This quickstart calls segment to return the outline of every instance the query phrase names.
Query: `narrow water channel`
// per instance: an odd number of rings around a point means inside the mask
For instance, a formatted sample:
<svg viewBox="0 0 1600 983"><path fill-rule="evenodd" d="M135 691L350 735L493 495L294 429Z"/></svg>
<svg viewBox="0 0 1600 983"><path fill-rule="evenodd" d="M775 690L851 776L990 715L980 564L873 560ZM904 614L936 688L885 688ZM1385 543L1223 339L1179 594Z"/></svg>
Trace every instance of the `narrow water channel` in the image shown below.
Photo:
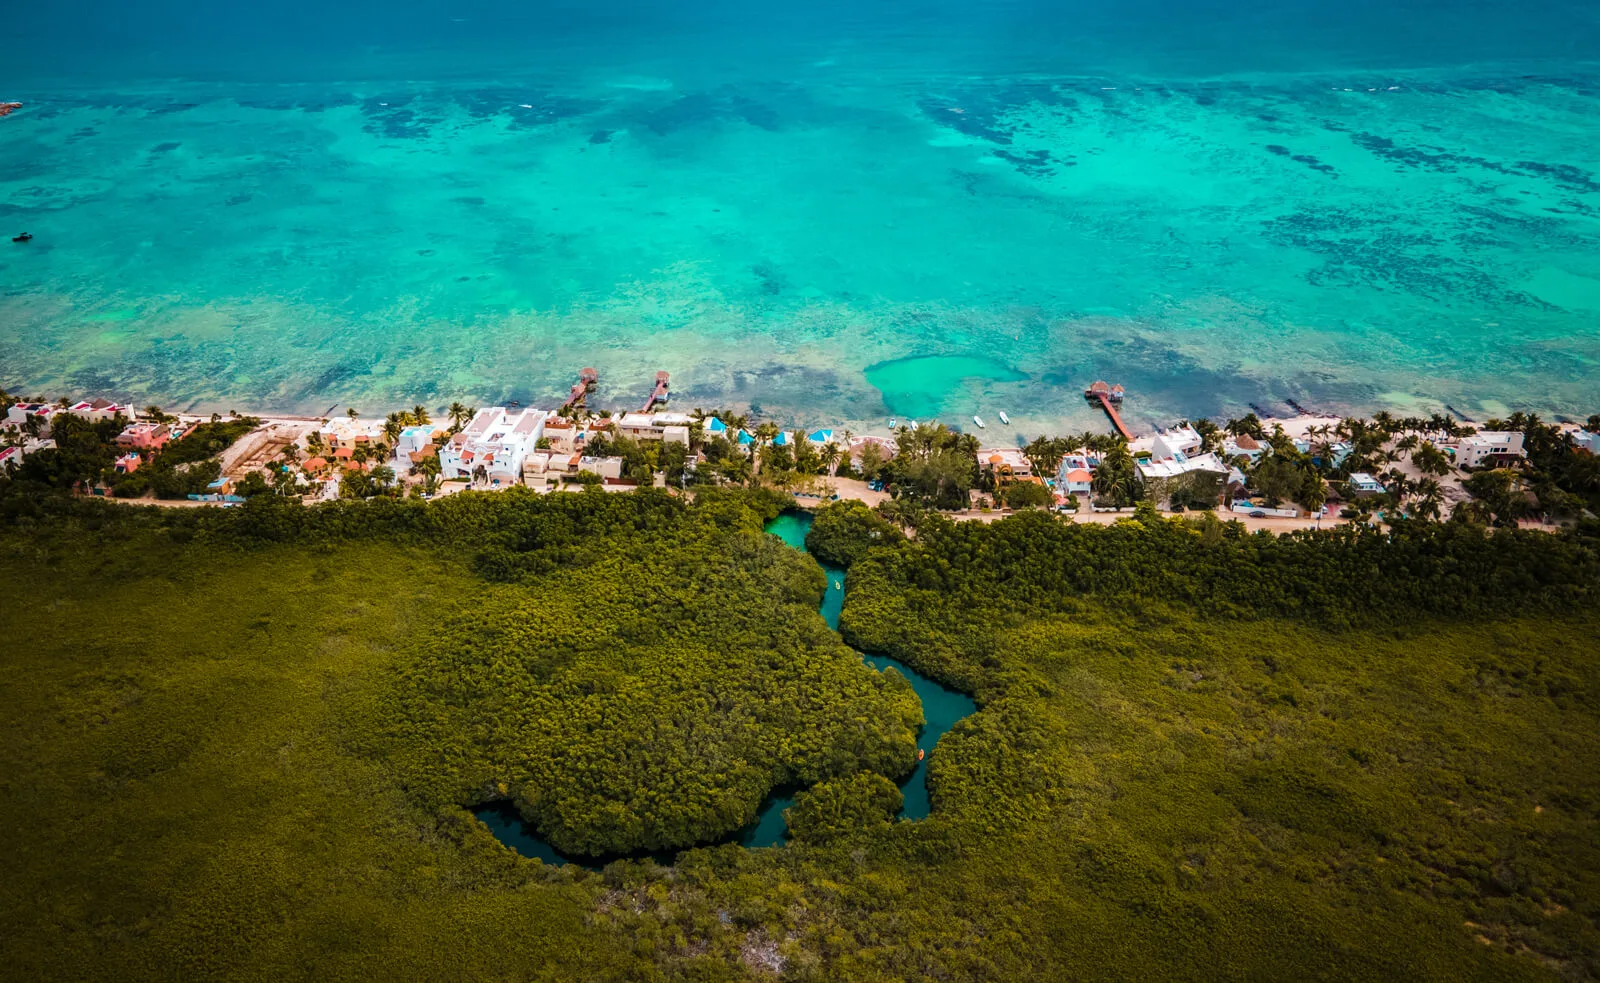
<svg viewBox="0 0 1600 983"><path fill-rule="evenodd" d="M937 741L955 722L977 710L969 696L938 684L893 658L862 654L863 660L881 672L892 666L908 680L921 701L926 722L916 744L927 754L900 786L905 799L899 818L913 821L926 817L931 809L925 775ZM498 840L518 853L557 865L574 863L596 871L615 857L593 858L562 855L523 820L512 803L501 801L472 809ZM788 836L783 813L793 802L792 792L775 792L764 801L754 822L716 843L736 843L749 848L782 846ZM811 512L789 511L766 524L765 530L795 548L805 552L805 539L812 522ZM819 561L829 581L819 611L830 627L837 632L844 599L845 571ZM663 854L647 854L669 864L674 851Z"/></svg>
<svg viewBox="0 0 1600 983"><path fill-rule="evenodd" d="M967 695L948 688L924 676L897 660L884 656L862 654L864 661L881 672L892 665L908 680L921 701L926 722L918 738L918 747L927 754L900 786L905 799L900 818L920 819L929 815L930 803L926 782L926 769L937 742L958 720L974 712L977 706ZM812 522L812 513L793 511L782 514L767 525L766 530L795 548L805 551L805 539ZM830 627L837 632L845 594L845 570L818 561L828 576L828 587L820 607L820 612ZM780 809L778 826L782 829Z"/></svg>

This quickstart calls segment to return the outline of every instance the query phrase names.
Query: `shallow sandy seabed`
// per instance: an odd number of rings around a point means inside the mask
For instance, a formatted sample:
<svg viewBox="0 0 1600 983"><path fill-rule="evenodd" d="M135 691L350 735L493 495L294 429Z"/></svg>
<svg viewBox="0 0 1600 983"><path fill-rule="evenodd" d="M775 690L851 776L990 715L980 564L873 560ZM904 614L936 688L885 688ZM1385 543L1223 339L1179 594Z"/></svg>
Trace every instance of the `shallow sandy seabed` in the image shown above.
<svg viewBox="0 0 1600 983"><path fill-rule="evenodd" d="M37 240L0 253L0 384L11 390L116 394L185 408L323 412L338 404L376 411L422 401L555 403L583 365L602 370L597 405L629 409L643 400L656 370L671 371L676 406L738 408L797 423L873 427L906 415L961 421L1006 410L1020 433L1105 426L1077 395L1095 377L1127 385L1130 423L1243 413L1253 404L1287 416L1289 398L1316 412L1454 410L1477 419L1513 408L1587 416L1600 378L1600 164L1589 130L1597 101L1583 78L1410 80L1397 90L1349 91L1307 75L1226 83L1119 87L1036 79L744 81L692 91L666 84L152 87L135 92L56 93L9 120L0 158L0 213ZM952 376L951 361L896 362L928 355L984 360L994 369ZM888 363L931 367L897 374L888 393L868 381Z"/></svg>

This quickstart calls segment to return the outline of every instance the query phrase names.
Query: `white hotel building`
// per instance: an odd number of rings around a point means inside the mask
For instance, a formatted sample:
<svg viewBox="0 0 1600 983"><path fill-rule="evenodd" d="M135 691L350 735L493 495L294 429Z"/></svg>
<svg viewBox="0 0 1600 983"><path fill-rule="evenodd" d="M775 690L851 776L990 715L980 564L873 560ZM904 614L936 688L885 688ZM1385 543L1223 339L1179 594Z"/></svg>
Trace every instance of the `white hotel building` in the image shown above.
<svg viewBox="0 0 1600 983"><path fill-rule="evenodd" d="M484 481L491 486L504 486L520 483L524 461L536 448L544 429L546 411L535 409L509 412L503 407L489 407L479 411L464 429L451 438L439 451L441 475L446 478L466 478Z"/></svg>

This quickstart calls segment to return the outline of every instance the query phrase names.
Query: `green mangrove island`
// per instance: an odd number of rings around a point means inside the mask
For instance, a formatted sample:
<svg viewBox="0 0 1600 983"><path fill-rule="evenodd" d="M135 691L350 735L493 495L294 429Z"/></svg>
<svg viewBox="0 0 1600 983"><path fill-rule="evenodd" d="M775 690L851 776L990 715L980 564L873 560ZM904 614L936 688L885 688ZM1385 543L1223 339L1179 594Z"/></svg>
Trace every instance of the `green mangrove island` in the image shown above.
<svg viewBox="0 0 1600 983"><path fill-rule="evenodd" d="M1411 520L1272 536L1205 514L1170 519L1146 507L1104 527L1029 509L995 522L958 522L907 504L825 503L800 516L790 495L745 489L458 493L442 499L301 502L264 494L231 509L141 507L50 493L0 479L0 567L6 640L0 648L0 978L20 980L581 980L588 981L1591 980L1600 977L1600 530L1592 519L1557 533Z"/></svg>

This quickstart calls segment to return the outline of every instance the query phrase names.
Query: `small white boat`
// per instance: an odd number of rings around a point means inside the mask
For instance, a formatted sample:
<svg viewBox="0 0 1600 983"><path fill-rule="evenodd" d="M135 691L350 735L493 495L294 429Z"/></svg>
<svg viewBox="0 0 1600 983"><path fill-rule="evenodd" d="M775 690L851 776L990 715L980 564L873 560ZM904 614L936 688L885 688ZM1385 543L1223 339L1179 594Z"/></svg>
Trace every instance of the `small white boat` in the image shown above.
<svg viewBox="0 0 1600 983"><path fill-rule="evenodd" d="M889 428L892 430L896 428L897 424L897 419L892 417L889 423Z"/></svg>
<svg viewBox="0 0 1600 983"><path fill-rule="evenodd" d="M986 427L986 425L980 416L974 415L973 420L977 427L981 429Z"/></svg>
<svg viewBox="0 0 1600 983"><path fill-rule="evenodd" d="M1002 424L1010 426L1010 420L1007 414L1003 411L998 414Z"/></svg>

